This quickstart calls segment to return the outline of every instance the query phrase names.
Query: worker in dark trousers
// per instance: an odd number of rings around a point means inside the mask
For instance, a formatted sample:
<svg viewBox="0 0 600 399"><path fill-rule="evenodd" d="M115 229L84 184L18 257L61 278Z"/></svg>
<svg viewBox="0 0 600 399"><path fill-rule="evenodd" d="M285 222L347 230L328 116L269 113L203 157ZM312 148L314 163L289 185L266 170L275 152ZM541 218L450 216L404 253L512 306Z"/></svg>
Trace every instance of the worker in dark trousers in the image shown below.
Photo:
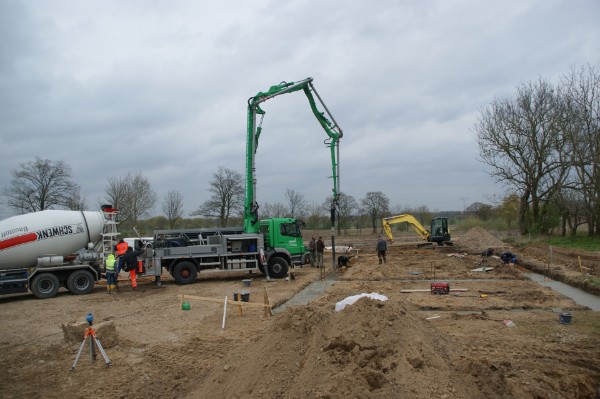
<svg viewBox="0 0 600 399"><path fill-rule="evenodd" d="M311 267L315 267L316 265L316 242L314 234L309 242L310 261Z"/></svg>
<svg viewBox="0 0 600 399"><path fill-rule="evenodd" d="M118 290L118 277L123 266L124 262L123 256L124 256L129 246L122 238L114 248L116 255L116 261L117 259L116 265L115 276L114 280L115 286Z"/></svg>
<svg viewBox="0 0 600 399"><path fill-rule="evenodd" d="M316 261L318 269L323 267L323 263L324 251L325 245L323 240L322 237L319 237L316 243L316 257L317 255Z"/></svg>
<svg viewBox="0 0 600 399"><path fill-rule="evenodd" d="M376 247L376 251L378 256L379 262L379 264L386 263L387 242L379 234Z"/></svg>
<svg viewBox="0 0 600 399"><path fill-rule="evenodd" d="M350 262L350 258L349 257L345 255L340 255L342 256L338 256L338 261L337 259L338 267L338 268L345 267L349 266Z"/></svg>
<svg viewBox="0 0 600 399"><path fill-rule="evenodd" d="M124 260L124 266L123 270L130 272L131 286L134 291L137 289L137 279L138 261L137 257L143 254L141 251L134 251L132 247L128 247L126 252L123 256Z"/></svg>

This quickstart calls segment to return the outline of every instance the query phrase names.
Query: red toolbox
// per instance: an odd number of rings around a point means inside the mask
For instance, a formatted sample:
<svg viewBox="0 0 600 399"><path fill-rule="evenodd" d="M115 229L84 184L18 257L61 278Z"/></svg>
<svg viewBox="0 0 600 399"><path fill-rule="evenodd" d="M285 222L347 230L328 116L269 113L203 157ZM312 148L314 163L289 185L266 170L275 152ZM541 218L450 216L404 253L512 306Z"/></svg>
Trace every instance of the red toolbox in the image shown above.
<svg viewBox="0 0 600 399"><path fill-rule="evenodd" d="M432 283L431 284L431 294L443 295L448 294L449 294L450 288L449 283L445 282L434 282Z"/></svg>

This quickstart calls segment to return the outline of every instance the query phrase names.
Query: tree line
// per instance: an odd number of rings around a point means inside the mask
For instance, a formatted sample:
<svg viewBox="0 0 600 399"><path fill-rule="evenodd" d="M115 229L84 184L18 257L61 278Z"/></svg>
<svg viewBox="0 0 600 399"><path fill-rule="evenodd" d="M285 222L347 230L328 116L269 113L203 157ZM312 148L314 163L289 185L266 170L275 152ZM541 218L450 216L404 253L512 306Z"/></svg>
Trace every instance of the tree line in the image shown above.
<svg viewBox="0 0 600 399"><path fill-rule="evenodd" d="M579 226L586 225L590 236L600 235L600 75L593 66L573 67L555 85L543 78L519 85L512 97L494 99L488 106L481 109L479 117L474 126L481 160L492 168L491 176L507 188L507 198L512 195L518 197L518 228L523 235L532 232L545 233L559 226L562 234L575 236Z"/></svg>
<svg viewBox="0 0 600 399"><path fill-rule="evenodd" d="M211 197L190 214L191 219L184 218L184 196L178 191L173 189L168 191L160 201L149 180L139 172L119 177L109 177L104 190L104 196L96 208L108 203L119 209L118 220L125 230L139 225L150 226L148 233L155 228L165 228L224 227L243 224L244 178L239 172L221 166L213 174L208 189ZM19 213L25 213L51 209L87 210L88 205L79 185L72 181L70 166L64 162L37 158L12 171L12 179L10 185L1 191L7 199L6 203ZM382 191L369 192L359 200L349 194L339 193L336 225L339 235L343 230L369 228L374 234L381 226L381 219L391 214L411 213L425 225L434 216L426 206L412 209L391 208L389 199ZM300 192L287 188L285 192L285 203L263 203L259 210L260 218L289 217L303 220L308 230L329 229L331 225L329 217L331 197L321 202L309 202ZM483 218L489 217L493 207L483 204L472 204L471 211ZM162 216L152 218L151 213L158 203Z"/></svg>

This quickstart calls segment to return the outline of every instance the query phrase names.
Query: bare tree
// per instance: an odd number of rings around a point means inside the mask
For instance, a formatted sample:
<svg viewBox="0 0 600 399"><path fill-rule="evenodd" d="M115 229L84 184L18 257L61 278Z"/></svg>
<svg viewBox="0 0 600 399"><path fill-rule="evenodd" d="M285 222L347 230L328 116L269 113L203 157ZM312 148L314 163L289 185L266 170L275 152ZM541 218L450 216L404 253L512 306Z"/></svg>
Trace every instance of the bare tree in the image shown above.
<svg viewBox="0 0 600 399"><path fill-rule="evenodd" d="M570 237L575 237L579 226L586 224L589 215L588 214L589 209L588 204L585 200L581 191L569 189L562 189L560 195L556 200L556 203L560 210L562 217L561 235L566 236L568 226L568 228Z"/></svg>
<svg viewBox="0 0 600 399"><path fill-rule="evenodd" d="M285 195L288 201L289 217L293 218L297 218L305 216L308 212L308 206L302 194L291 189L286 189Z"/></svg>
<svg viewBox="0 0 600 399"><path fill-rule="evenodd" d="M220 166L217 171L213 175L213 179L209 183L209 187L208 191L212 193L211 198L200 206L198 210L192 212L191 216L199 215L210 217L218 218L221 227L226 227L231 214L239 212L243 205L244 187L244 182L241 174L233 170Z"/></svg>
<svg viewBox="0 0 600 399"><path fill-rule="evenodd" d="M275 218L284 217L289 214L289 210L284 204L280 203L264 203L261 209L263 210L259 213L262 215L261 218Z"/></svg>
<svg viewBox="0 0 600 399"><path fill-rule="evenodd" d="M570 156L570 161L572 165L571 183L568 188L578 191L580 195L571 193L566 195L568 198L579 197L578 203L583 202L584 207L583 211L587 215L588 235L600 235L600 74L591 65L586 68L571 68L570 72L562 78L561 94L565 109L563 129L571 151L567 152ZM579 209L579 207L573 208L573 200L566 201L572 205L566 209Z"/></svg>
<svg viewBox="0 0 600 399"><path fill-rule="evenodd" d="M87 204L87 199L86 195L82 194L82 193L79 187L75 188L67 200L66 207L71 210L82 211L88 209Z"/></svg>
<svg viewBox="0 0 600 399"><path fill-rule="evenodd" d="M7 205L20 213L36 212L57 207L66 207L74 192L79 190L79 186L71 180L71 167L63 161L54 162L50 160L36 157L34 161L21 164L19 169L10 171L12 178L9 186L3 189L3 194L7 199Z"/></svg>
<svg viewBox="0 0 600 399"><path fill-rule="evenodd" d="M151 211L156 204L158 198L148 179L143 176L140 172L139 172L132 176L128 175L127 177L130 188L129 202L127 207L126 207L128 219L135 225L140 217L149 216Z"/></svg>
<svg viewBox="0 0 600 399"><path fill-rule="evenodd" d="M110 204L117 209L121 209L125 205L128 193L127 181L123 178L113 177L109 177L107 185L105 187L105 201ZM124 219L120 213L118 216L118 220L121 221Z"/></svg>
<svg viewBox="0 0 600 399"><path fill-rule="evenodd" d="M324 209L323 205L319 205L314 202L312 202L308 209L307 225L307 229L318 230L321 219L324 214ZM331 202L327 202L327 209L329 209Z"/></svg>
<svg viewBox="0 0 600 399"><path fill-rule="evenodd" d="M533 225L539 227L542 205L557 194L557 188L561 186L567 174L568 167L563 158L564 144L560 127L560 111L555 90L548 82L540 79L537 83L526 84L519 86L515 99L496 99L486 108L481 110L479 119L474 128L477 138L481 160L493 168L491 175L498 181L513 188L519 195L520 200L519 217L519 227L521 234L526 234Z"/></svg>
<svg viewBox="0 0 600 399"><path fill-rule="evenodd" d="M112 205L119 210L119 221L128 223L134 226L141 217L148 216L156 204L158 198L148 179L139 172L134 175L128 173L124 178L109 178L108 184L105 188L105 199Z"/></svg>
<svg viewBox="0 0 600 399"><path fill-rule="evenodd" d="M342 228L347 228L352 218L352 216L359 208L358 204L356 200L353 196L344 193L340 193L339 196L336 217L337 215L337 231L339 235ZM332 201L332 197L328 197L323 204L322 208L328 212L330 211Z"/></svg>
<svg viewBox="0 0 600 399"><path fill-rule="evenodd" d="M389 208L389 200L385 194L379 191L377 192L368 192L365 197L361 201L362 209L364 213L368 215L371 222L372 229L373 233L377 233L377 223L388 210Z"/></svg>
<svg viewBox="0 0 600 399"><path fill-rule="evenodd" d="M183 214L183 195L179 191L175 190L170 190L163 199L161 206L163 212L167 219L169 223L169 228L173 229L177 221L182 218Z"/></svg>

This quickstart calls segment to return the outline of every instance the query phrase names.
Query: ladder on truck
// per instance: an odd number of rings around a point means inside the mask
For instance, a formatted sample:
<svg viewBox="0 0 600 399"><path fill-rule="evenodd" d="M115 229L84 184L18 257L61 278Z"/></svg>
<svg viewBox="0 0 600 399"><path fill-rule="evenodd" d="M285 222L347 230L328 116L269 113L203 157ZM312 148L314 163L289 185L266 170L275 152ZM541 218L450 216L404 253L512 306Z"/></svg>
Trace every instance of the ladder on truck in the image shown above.
<svg viewBox="0 0 600 399"><path fill-rule="evenodd" d="M106 206L105 208L103 205L103 212L105 217L105 221L104 226L102 237L102 247L100 252L102 259L102 266L106 258L109 254L114 252L114 247L117 243L117 236L119 235L118 228L117 229L118 224L117 220L118 210L114 208Z"/></svg>

